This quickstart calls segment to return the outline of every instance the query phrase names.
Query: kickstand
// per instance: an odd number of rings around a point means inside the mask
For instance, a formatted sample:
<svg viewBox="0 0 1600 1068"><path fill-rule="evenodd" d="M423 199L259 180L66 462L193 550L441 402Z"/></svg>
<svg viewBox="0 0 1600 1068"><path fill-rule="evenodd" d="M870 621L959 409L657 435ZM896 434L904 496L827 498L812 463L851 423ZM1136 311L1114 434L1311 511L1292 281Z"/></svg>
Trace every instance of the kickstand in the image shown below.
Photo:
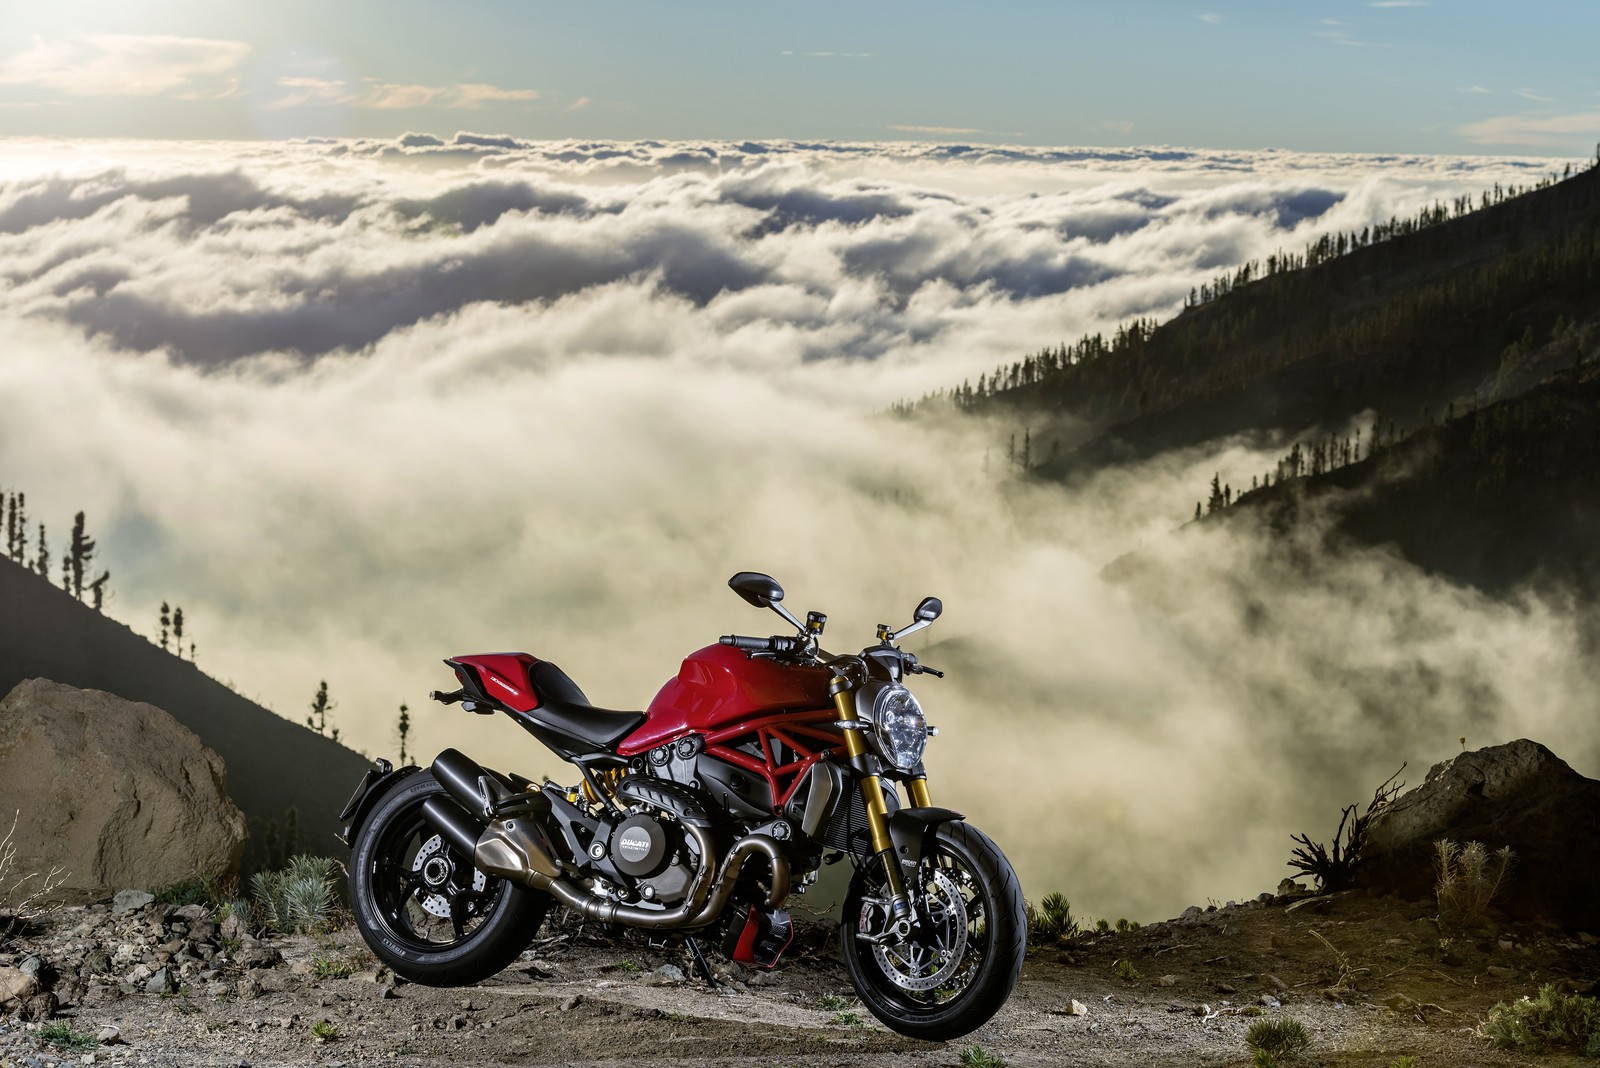
<svg viewBox="0 0 1600 1068"><path fill-rule="evenodd" d="M690 953L697 970L711 988L716 989L720 985L704 957L702 952L695 938L691 937L685 937L684 941Z"/></svg>

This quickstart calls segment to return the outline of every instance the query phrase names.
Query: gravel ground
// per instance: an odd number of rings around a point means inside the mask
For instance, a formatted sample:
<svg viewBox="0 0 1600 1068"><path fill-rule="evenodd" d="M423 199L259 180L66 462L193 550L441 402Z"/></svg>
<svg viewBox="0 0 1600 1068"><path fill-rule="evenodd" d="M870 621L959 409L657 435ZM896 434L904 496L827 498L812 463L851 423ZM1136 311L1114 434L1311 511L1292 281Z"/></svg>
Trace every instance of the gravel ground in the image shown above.
<svg viewBox="0 0 1600 1068"><path fill-rule="evenodd" d="M117 918L106 905L63 910L0 957L0 969L38 959L60 1002L49 1019L0 1018L0 1066L113 1065L480 1065L665 1063L688 1065L957 1065L963 1048L974 1043L1014 1065L1248 1065L1245 1030L1260 1017L1290 1015L1304 1024L1314 1044L1302 1065L1386 1065L1402 1053L1426 1067L1527 1064L1529 1058L1496 1052L1476 1033L1490 1006L1558 980L1582 990L1600 971L1594 938L1534 927L1505 925L1443 935L1422 907L1352 894L1333 898L1282 899L1190 913L1175 921L1034 947L1013 999L995 1019L959 1043L931 1044L904 1039L877 1024L856 1001L822 931L770 975L719 963L727 982L716 991L693 979L684 952L575 931L543 937L506 973L471 988L440 990L404 983L379 966L348 927L330 935L235 942L219 932L208 960L205 942L173 937L171 909L153 904ZM98 947L111 962L112 975L98 977L81 962ZM79 1039L85 1048L65 1050L45 1040L46 1029ZM164 989L158 966L168 967L176 989ZM189 933L208 934L206 921L195 921Z"/></svg>

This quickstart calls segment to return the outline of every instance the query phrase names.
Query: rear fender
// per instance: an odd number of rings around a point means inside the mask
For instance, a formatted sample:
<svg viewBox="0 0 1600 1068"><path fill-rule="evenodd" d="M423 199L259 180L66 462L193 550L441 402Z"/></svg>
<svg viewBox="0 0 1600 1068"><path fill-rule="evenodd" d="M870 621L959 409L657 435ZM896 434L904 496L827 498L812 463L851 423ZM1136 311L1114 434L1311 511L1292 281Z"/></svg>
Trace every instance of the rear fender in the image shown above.
<svg viewBox="0 0 1600 1068"><path fill-rule="evenodd" d="M900 808L889 816L889 833L897 859L905 871L914 873L924 857L934 850L934 838L940 825L950 822L964 821L964 814L949 809L933 807Z"/></svg>
<svg viewBox="0 0 1600 1068"><path fill-rule="evenodd" d="M422 770L415 765L396 769L389 761L379 758L366 772L338 818L343 828L335 834L347 847L351 845L351 839L373 807L383 796L407 777Z"/></svg>

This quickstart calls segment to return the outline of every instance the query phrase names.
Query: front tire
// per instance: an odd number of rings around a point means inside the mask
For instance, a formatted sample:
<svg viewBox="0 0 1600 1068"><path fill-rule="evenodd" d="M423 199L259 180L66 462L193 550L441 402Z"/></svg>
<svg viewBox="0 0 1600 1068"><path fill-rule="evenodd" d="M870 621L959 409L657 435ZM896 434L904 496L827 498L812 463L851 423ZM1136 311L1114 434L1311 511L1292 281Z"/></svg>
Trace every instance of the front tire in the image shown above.
<svg viewBox="0 0 1600 1068"><path fill-rule="evenodd" d="M899 1034L937 1042L964 1036L988 1021L1007 1000L1019 979L1026 950L1024 903L1017 877L997 845L979 830L959 821L938 826L933 854L924 857L912 892L921 921L907 942L889 947L862 938L879 927L875 901L886 897L881 861L871 860L858 869L846 899L841 930L842 951L846 969L859 997L876 1018Z"/></svg>
<svg viewBox="0 0 1600 1068"><path fill-rule="evenodd" d="M354 837L350 870L351 898L355 924L372 951L401 977L429 986L464 986L496 974L516 959L536 934L550 903L548 896L477 871L469 859L450 846L424 818L421 805L429 798L447 796L443 787L426 771L409 776L381 799Z"/></svg>

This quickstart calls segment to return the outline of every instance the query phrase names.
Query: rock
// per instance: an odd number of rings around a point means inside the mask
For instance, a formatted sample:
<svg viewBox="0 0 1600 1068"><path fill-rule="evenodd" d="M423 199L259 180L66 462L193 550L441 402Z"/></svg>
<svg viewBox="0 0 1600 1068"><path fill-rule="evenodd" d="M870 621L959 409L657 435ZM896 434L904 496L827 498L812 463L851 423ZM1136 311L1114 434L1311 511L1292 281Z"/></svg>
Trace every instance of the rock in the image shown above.
<svg viewBox="0 0 1600 1068"><path fill-rule="evenodd" d="M21 811L14 841L18 863L60 865L63 875L49 902L74 904L106 899L125 887L165 887L199 875L222 879L236 875L246 833L245 819L226 793L226 771L221 758L165 711L94 690L82 690L43 679L29 679L18 684L0 703L0 811Z"/></svg>
<svg viewBox="0 0 1600 1068"><path fill-rule="evenodd" d="M567 1012L572 1010L582 1003L582 994L573 994L563 1000L559 1007L561 1012Z"/></svg>
<svg viewBox="0 0 1600 1068"><path fill-rule="evenodd" d="M678 966L671 964L666 964L655 970L655 974L664 981L671 983L679 983L685 980L685 973Z"/></svg>
<svg viewBox="0 0 1600 1068"><path fill-rule="evenodd" d="M758 987L776 986L782 982L781 974L772 970L757 970L746 979L749 986Z"/></svg>
<svg viewBox="0 0 1600 1068"><path fill-rule="evenodd" d="M257 940L253 940L242 946L236 957L237 962L244 967L253 969L272 968L282 963L283 959L282 955L277 949Z"/></svg>
<svg viewBox="0 0 1600 1068"><path fill-rule="evenodd" d="M1215 984L1215 991L1220 994L1229 995L1237 993L1237 988L1231 984L1224 982L1219 982Z"/></svg>
<svg viewBox="0 0 1600 1068"><path fill-rule="evenodd" d="M30 975L15 967L0 967L0 1006L10 1002L23 1002L35 996L41 990L36 976Z"/></svg>
<svg viewBox="0 0 1600 1068"><path fill-rule="evenodd" d="M1507 980L1516 978L1518 973L1516 969L1502 966L1489 965L1486 969L1488 975L1494 978Z"/></svg>
<svg viewBox="0 0 1600 1068"><path fill-rule="evenodd" d="M1160 987L1169 988L1175 986L1178 980L1176 975L1168 974L1156 978L1155 984Z"/></svg>
<svg viewBox="0 0 1600 1068"><path fill-rule="evenodd" d="M1197 906L1190 906L1181 913L1178 919L1181 921L1193 922L1198 920L1202 914L1202 910Z"/></svg>
<svg viewBox="0 0 1600 1068"><path fill-rule="evenodd" d="M98 1031L96 1038L101 1045L114 1045L122 1043L120 1029L114 1025L106 1025Z"/></svg>
<svg viewBox="0 0 1600 1068"><path fill-rule="evenodd" d="M119 915L139 910L155 901L154 895L144 891L129 889L117 891L113 898L113 913Z"/></svg>
<svg viewBox="0 0 1600 1068"><path fill-rule="evenodd" d="M1079 1017L1089 1015L1089 1008L1083 1003L1074 999L1069 1001L1067 1009L1067 1013L1072 1016Z"/></svg>
<svg viewBox="0 0 1600 1068"><path fill-rule="evenodd" d="M1431 768L1422 784L1401 796L1374 818L1367 831L1361 878L1366 887L1416 900L1431 899L1434 892L1434 841L1447 838L1460 844L1478 840L1491 850L1510 845L1518 857L1511 876L1502 886L1496 905L1515 917L1554 921L1572 929L1600 924L1600 896L1592 892L1600 877L1600 782L1581 776L1542 745L1525 739L1456 756Z"/></svg>
<svg viewBox="0 0 1600 1068"><path fill-rule="evenodd" d="M112 969L111 957L103 947L96 947L86 954L80 966L80 974L86 977L111 974Z"/></svg>
<svg viewBox="0 0 1600 1068"><path fill-rule="evenodd" d="M1276 997L1266 994L1261 994L1257 1002L1262 1006L1271 1009L1276 1009L1281 1007L1281 1001Z"/></svg>
<svg viewBox="0 0 1600 1068"><path fill-rule="evenodd" d="M261 985L252 977L247 975L239 980L236 985L236 995L243 1000L253 999L261 997L264 991Z"/></svg>
<svg viewBox="0 0 1600 1068"><path fill-rule="evenodd" d="M1288 985L1280 978L1274 974L1264 973L1261 977L1262 984L1272 990L1280 993L1288 990Z"/></svg>
<svg viewBox="0 0 1600 1068"><path fill-rule="evenodd" d="M379 999L396 999L397 995L393 986L384 985L380 989Z"/></svg>
<svg viewBox="0 0 1600 1068"><path fill-rule="evenodd" d="M171 971L164 967L155 971L145 983L145 992L153 994L162 994L174 991L177 985Z"/></svg>

